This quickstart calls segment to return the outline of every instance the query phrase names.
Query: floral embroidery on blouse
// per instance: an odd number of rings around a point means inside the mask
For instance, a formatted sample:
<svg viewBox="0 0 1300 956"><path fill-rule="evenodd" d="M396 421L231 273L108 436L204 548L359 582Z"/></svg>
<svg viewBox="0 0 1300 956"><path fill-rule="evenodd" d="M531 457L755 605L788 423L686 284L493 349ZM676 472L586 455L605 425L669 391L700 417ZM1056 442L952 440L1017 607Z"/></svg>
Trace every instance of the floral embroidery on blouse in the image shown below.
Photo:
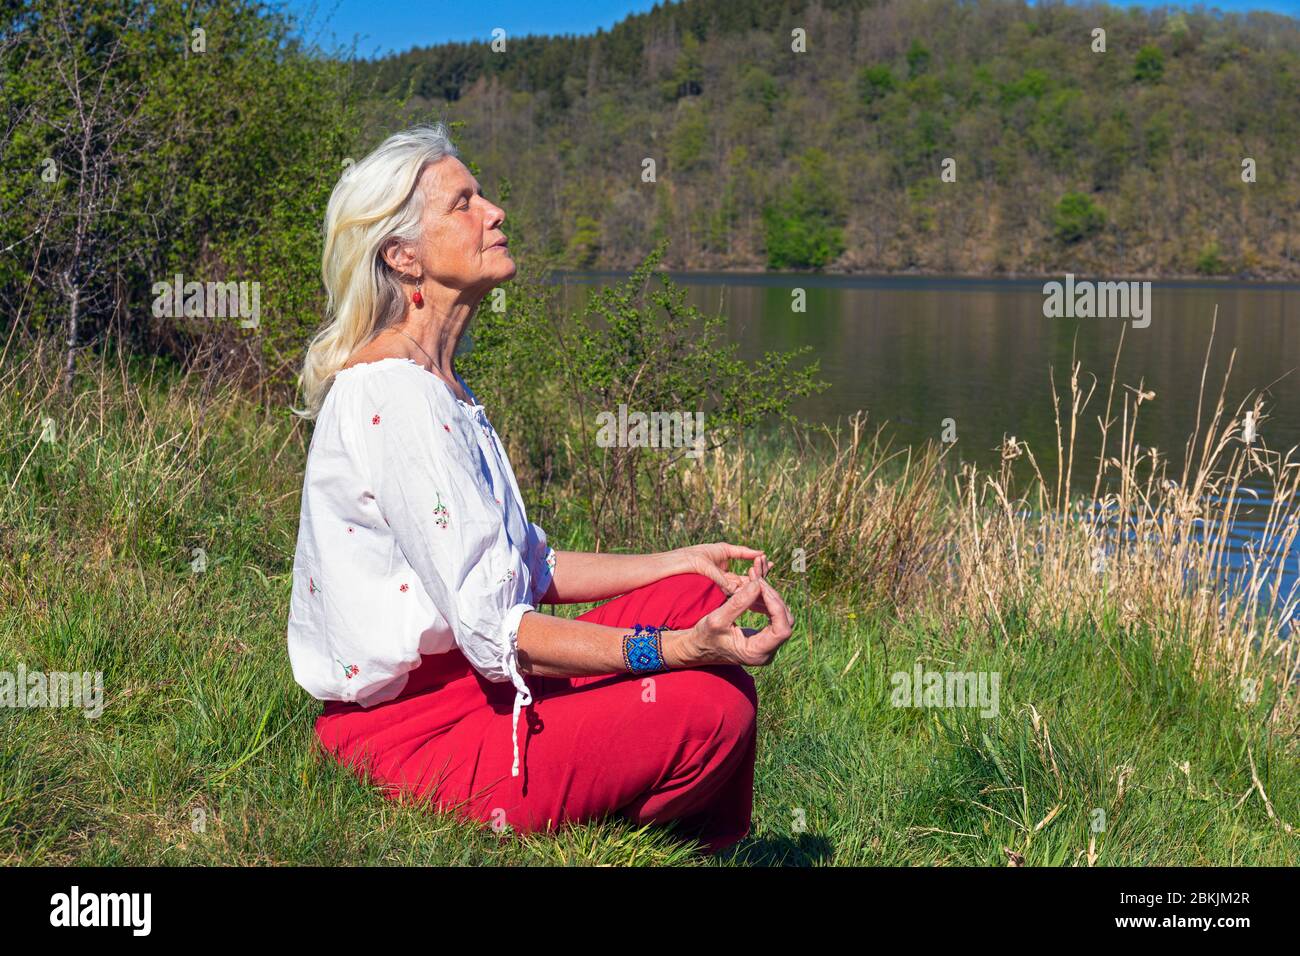
<svg viewBox="0 0 1300 956"><path fill-rule="evenodd" d="M347 665L340 661L336 657L336 662L340 664L343 668L345 677L349 680L359 672L359 669L357 665Z"/></svg>
<svg viewBox="0 0 1300 956"><path fill-rule="evenodd" d="M449 512L441 500L440 494L436 493L438 497L437 504L433 510L434 519L436 524L442 529L446 529L448 525Z"/></svg>
<svg viewBox="0 0 1300 956"><path fill-rule="evenodd" d="M517 573L512 569L508 569L505 575L500 579L499 583L506 583L515 579Z"/></svg>
<svg viewBox="0 0 1300 956"><path fill-rule="evenodd" d="M379 425L381 420L379 414L374 414L371 421L372 425Z"/></svg>
<svg viewBox="0 0 1300 956"><path fill-rule="evenodd" d="M409 589L409 585L406 583L402 583L399 590L404 593Z"/></svg>
<svg viewBox="0 0 1300 956"><path fill-rule="evenodd" d="M314 584L314 580L312 576L309 576L309 593L313 595L321 590Z"/></svg>
<svg viewBox="0 0 1300 956"><path fill-rule="evenodd" d="M556 563L556 558L553 550L548 550L546 561L548 567L553 573Z"/></svg>

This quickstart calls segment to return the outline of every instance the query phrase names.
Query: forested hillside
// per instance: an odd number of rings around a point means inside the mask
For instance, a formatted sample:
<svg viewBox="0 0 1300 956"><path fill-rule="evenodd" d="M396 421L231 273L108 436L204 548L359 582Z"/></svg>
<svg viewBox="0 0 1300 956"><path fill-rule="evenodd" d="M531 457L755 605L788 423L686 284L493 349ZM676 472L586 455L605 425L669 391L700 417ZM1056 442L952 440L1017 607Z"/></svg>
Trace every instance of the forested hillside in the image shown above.
<svg viewBox="0 0 1300 956"><path fill-rule="evenodd" d="M392 124L391 102L406 100L406 114L465 120L460 142L480 165L487 188L511 182L508 211L572 267L628 268L664 235L671 238L666 264L686 268L815 268L830 271L917 271L986 274L1075 272L1300 278L1300 21L1270 14L1226 15L1202 11L1147 11L1017 0L688 0L655 8L590 37L505 37L505 50L493 51L491 42L437 46L381 60L358 70L375 124Z"/></svg>
<svg viewBox="0 0 1300 956"><path fill-rule="evenodd" d="M504 52L482 44L444 46L372 63L315 47L289 15L253 0L157 0L147 5L110 0L0 2L0 318L9 326L59 329L70 389L77 353L116 330L140 345L175 354L211 353L221 366L252 355L259 383L289 378L324 311L319 262L323 211L340 173L401 125L441 118L455 122L462 154L508 211L507 232L526 263L545 250L569 267L631 268L666 240L670 268L791 269L997 274L1192 275L1300 279L1300 21L1267 14L1156 13L1009 0L689 1L667 6L586 38L506 38ZM260 312L250 325L156 312L154 287L189 280L258 283Z"/></svg>

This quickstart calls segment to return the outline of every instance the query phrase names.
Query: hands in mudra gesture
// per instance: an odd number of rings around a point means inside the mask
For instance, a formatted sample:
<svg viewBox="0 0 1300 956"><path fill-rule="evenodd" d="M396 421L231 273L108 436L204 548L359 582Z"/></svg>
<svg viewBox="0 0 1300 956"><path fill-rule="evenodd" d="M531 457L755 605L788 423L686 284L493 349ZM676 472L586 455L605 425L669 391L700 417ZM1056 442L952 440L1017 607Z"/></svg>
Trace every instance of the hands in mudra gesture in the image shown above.
<svg viewBox="0 0 1300 956"><path fill-rule="evenodd" d="M682 549L689 557L694 570L713 579L729 597L725 603L704 617L677 642L677 660L668 662L673 667L733 663L749 666L764 666L772 662L780 648L792 634L792 617L784 601L765 578L772 565L764 553L750 548L726 543L712 543L692 546ZM748 609L769 617L769 624L761 630L738 627L735 622ZM753 560L747 573L743 575L729 571L729 562L733 560Z"/></svg>

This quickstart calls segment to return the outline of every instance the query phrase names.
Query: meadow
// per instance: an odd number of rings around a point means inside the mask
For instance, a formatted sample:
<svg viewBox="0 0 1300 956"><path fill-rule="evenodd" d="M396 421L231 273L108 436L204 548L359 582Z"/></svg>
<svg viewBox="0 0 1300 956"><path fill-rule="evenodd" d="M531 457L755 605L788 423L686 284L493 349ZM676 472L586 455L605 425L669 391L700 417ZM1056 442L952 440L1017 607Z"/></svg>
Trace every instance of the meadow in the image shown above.
<svg viewBox="0 0 1300 956"><path fill-rule="evenodd" d="M527 838L466 825L448 814L385 800L315 749L311 724L320 707L293 682L284 645L290 577L309 427L247 389L113 349L80 354L72 395L66 394L60 347L39 340L10 345L0 369L0 670L103 671L104 714L91 720L74 710L0 709L0 864L17 865L577 864L582 865L1296 865L1300 796L1296 731L1296 648L1284 629L1296 606L1281 587L1281 564L1296 534L1296 464L1240 438L1244 411L1215 404L1212 383L1181 473L1135 450L1129 434L1143 396L1114 382L1089 396L1077 368L1065 370L1055 401L1062 440L1056 471L1039 467L1044 453L1010 440L999 471L951 473L942 447L896 448L862 416L834 428L787 424L765 441L747 433L670 472L685 505L635 543L658 549L699 540L701 515L723 538L765 548L777 563L772 579L797 616L795 634L772 666L754 671L760 696L754 823L749 839L715 859L700 857L674 830L607 819ZM1263 476L1276 483L1270 541L1243 582L1223 575L1217 537L1241 499L1242 482ZM999 675L996 716L967 706L895 706L892 675L917 669ZM525 490L559 549L590 550L596 538L576 468L554 470L568 478ZM1072 495L1070 437L1100 412L1111 428L1093 495Z"/></svg>

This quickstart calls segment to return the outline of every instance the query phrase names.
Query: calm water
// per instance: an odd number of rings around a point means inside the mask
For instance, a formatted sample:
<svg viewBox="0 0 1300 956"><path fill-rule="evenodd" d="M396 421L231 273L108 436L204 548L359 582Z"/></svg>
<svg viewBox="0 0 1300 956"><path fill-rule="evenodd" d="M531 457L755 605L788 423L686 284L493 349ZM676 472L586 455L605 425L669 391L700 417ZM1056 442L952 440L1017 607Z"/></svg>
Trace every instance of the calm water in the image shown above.
<svg viewBox="0 0 1300 956"><path fill-rule="evenodd" d="M888 422L897 444L941 438L944 419L954 419L958 441L953 456L992 466L1005 434L1028 440L1046 475L1054 474L1055 438L1049 369L1054 368L1064 413L1072 352L1098 380L1076 451L1076 487L1091 490L1098 446L1096 418L1104 412L1112 366L1125 324L1117 387L1127 384L1157 393L1141 406L1136 441L1171 457L1170 476L1180 474L1185 444L1195 425L1203 363L1215 328L1205 385L1205 417L1211 414L1231 358L1226 407L1231 411L1252 390L1265 390L1267 418L1257 432L1267 448L1284 451L1300 443L1300 285L1259 285L1180 282L1152 283L1149 327L1139 329L1122 319L1044 318L1043 281L672 273L673 280L688 290L688 300L704 313L726 315L730 336L746 359L759 358L764 351L810 345L828 390L800 401L793 410L804 419L832 423L864 408L870 422ZM616 281L612 274L566 273L557 275L567 306L578 308L591 287ZM807 290L807 312L792 313L791 288ZM1242 514L1238 535L1255 533L1251 514Z"/></svg>

